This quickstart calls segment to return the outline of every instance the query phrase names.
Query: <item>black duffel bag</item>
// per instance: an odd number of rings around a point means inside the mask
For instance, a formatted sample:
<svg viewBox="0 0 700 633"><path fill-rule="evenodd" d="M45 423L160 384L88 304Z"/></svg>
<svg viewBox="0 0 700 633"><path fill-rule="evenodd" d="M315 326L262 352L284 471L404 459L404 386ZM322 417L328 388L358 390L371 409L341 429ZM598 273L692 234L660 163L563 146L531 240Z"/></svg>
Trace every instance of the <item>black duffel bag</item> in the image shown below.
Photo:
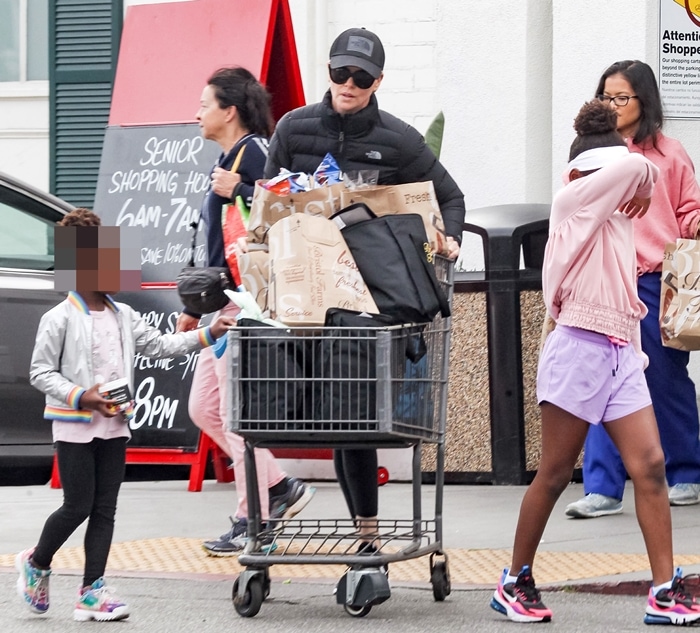
<svg viewBox="0 0 700 633"><path fill-rule="evenodd" d="M421 216L417 214L391 214L377 217L364 203L357 203L339 211L330 218L337 223L380 313L394 317L397 323L429 323L439 312L444 317L450 316L450 307L436 277L432 253Z"/></svg>
<svg viewBox="0 0 700 633"><path fill-rule="evenodd" d="M315 418L322 420L374 420L376 416L376 334L371 328L382 328L396 324L391 316L379 314L370 314L339 308L331 308L326 311L325 327L330 328L317 349L317 361L315 369Z"/></svg>

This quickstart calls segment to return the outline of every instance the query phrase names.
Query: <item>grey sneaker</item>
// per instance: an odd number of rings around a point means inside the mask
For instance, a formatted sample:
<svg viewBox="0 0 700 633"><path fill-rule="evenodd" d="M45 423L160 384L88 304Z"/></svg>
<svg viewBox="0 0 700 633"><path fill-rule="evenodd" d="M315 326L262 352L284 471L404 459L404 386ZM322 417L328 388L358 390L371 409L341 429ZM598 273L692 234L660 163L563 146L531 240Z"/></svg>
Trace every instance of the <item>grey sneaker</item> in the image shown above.
<svg viewBox="0 0 700 633"><path fill-rule="evenodd" d="M679 506L692 505L700 503L700 484L696 483L677 483L669 489L669 503L673 506Z"/></svg>
<svg viewBox="0 0 700 633"><path fill-rule="evenodd" d="M621 513L623 508L621 500L596 493L589 493L584 497L568 505L565 512L567 516L575 518L594 518Z"/></svg>
<svg viewBox="0 0 700 633"><path fill-rule="evenodd" d="M292 477L287 481L287 490L281 495L270 498L270 520L279 522L293 518L296 515L307 505L315 493L316 489L306 484L300 479Z"/></svg>
<svg viewBox="0 0 700 633"><path fill-rule="evenodd" d="M237 518L229 517L232 525L230 530L226 533L220 536L217 540L206 541L201 545L207 555L215 557L224 557L237 555L243 548L239 537L246 537L247 533L247 520L244 518Z"/></svg>
<svg viewBox="0 0 700 633"><path fill-rule="evenodd" d="M226 557L238 555L242 552L248 542L247 525L247 519L243 518L230 518L232 526L228 533L222 535L219 539L204 542L202 546L206 554L213 557ZM274 552L277 548L275 541L274 533L264 528L260 535L261 552L268 553Z"/></svg>

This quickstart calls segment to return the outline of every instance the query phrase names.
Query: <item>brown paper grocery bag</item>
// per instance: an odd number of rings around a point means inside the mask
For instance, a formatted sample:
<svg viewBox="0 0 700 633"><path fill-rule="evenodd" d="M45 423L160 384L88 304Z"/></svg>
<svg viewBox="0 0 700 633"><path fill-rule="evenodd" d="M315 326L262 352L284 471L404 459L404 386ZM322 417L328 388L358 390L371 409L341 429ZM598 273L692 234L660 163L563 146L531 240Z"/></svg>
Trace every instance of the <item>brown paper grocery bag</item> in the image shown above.
<svg viewBox="0 0 700 633"><path fill-rule="evenodd" d="M337 307L373 313L379 312L358 270L354 260L337 226L325 217L295 213L276 222L269 228L270 280L268 297L271 317L291 326L324 325L326 309Z"/></svg>
<svg viewBox="0 0 700 633"><path fill-rule="evenodd" d="M268 311L268 291L270 271L269 264L269 252L262 250L254 250L237 254L239 271L241 276L241 282L245 289L250 292L263 312Z"/></svg>
<svg viewBox="0 0 700 633"><path fill-rule="evenodd" d="M263 181L258 181L255 186L248 223L248 241L254 243L268 243L267 235L271 226L281 219L295 213L303 213L328 217L340 209L340 192L345 189L345 185L340 183L286 196L279 196L261 186Z"/></svg>
<svg viewBox="0 0 700 633"><path fill-rule="evenodd" d="M449 252L446 241L445 227L437 200L432 181L427 181L393 185L378 185L367 187L361 187L355 190L343 189L340 194L341 209L356 203L364 203L378 216L403 213L417 213L422 217L430 244L434 253L447 256Z"/></svg>
<svg viewBox="0 0 700 633"><path fill-rule="evenodd" d="M688 351L700 350L700 240L678 239L675 244L666 244L662 269L659 319L663 346Z"/></svg>

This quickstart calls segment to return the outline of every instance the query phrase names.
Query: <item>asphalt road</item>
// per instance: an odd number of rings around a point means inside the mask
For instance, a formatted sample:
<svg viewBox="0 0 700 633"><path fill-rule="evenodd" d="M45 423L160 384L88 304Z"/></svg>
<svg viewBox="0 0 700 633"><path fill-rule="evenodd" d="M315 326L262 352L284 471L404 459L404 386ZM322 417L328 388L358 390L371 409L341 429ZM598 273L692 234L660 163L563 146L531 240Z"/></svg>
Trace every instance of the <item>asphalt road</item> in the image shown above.
<svg viewBox="0 0 700 633"><path fill-rule="evenodd" d="M492 590L456 590L442 603L434 602L431 589L418 589L405 586L392 587L392 598L380 605L376 605L365 618L355 618L347 615L331 594L334 585L326 582L273 582L270 596L255 618L242 618L234 611L231 600L232 581L175 580L132 578L113 579L119 596L130 605L132 613L129 619L115 623L81 623L72 621L72 608L79 578L64 575L52 578L51 592L52 606L46 616L37 616L29 612L16 595L15 574L0 572L0 632L5 633L63 633L92 631L94 627L115 631L141 633L222 633L226 631L272 633L353 633L357 631L384 633L463 633L474 632L511 633L525 625L514 624L488 607ZM536 627L538 631L565 633L643 631L650 633L653 629L643 623L645 599L638 596L605 595L567 592L546 593L546 604L555 611L553 621Z"/></svg>

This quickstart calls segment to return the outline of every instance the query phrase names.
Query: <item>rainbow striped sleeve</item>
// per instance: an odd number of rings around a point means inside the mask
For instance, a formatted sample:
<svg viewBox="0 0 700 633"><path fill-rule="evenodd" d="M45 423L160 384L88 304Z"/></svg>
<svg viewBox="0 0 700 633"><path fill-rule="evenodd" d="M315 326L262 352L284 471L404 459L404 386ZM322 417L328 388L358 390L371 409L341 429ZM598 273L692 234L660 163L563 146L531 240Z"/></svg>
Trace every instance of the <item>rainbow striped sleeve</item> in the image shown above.
<svg viewBox="0 0 700 633"><path fill-rule="evenodd" d="M44 410L44 419L62 422L73 422L90 423L92 420L92 412L88 410L73 410L65 408L54 407L47 405Z"/></svg>
<svg viewBox="0 0 700 633"><path fill-rule="evenodd" d="M207 347L211 346L215 343L215 339L213 337L211 333L211 326L206 326L208 327L200 328L198 332L201 345L202 343L202 347Z"/></svg>
<svg viewBox="0 0 700 633"><path fill-rule="evenodd" d="M86 390L84 388L76 386L70 391L67 399L67 403L71 408L75 409L79 409L79 403L80 399Z"/></svg>

